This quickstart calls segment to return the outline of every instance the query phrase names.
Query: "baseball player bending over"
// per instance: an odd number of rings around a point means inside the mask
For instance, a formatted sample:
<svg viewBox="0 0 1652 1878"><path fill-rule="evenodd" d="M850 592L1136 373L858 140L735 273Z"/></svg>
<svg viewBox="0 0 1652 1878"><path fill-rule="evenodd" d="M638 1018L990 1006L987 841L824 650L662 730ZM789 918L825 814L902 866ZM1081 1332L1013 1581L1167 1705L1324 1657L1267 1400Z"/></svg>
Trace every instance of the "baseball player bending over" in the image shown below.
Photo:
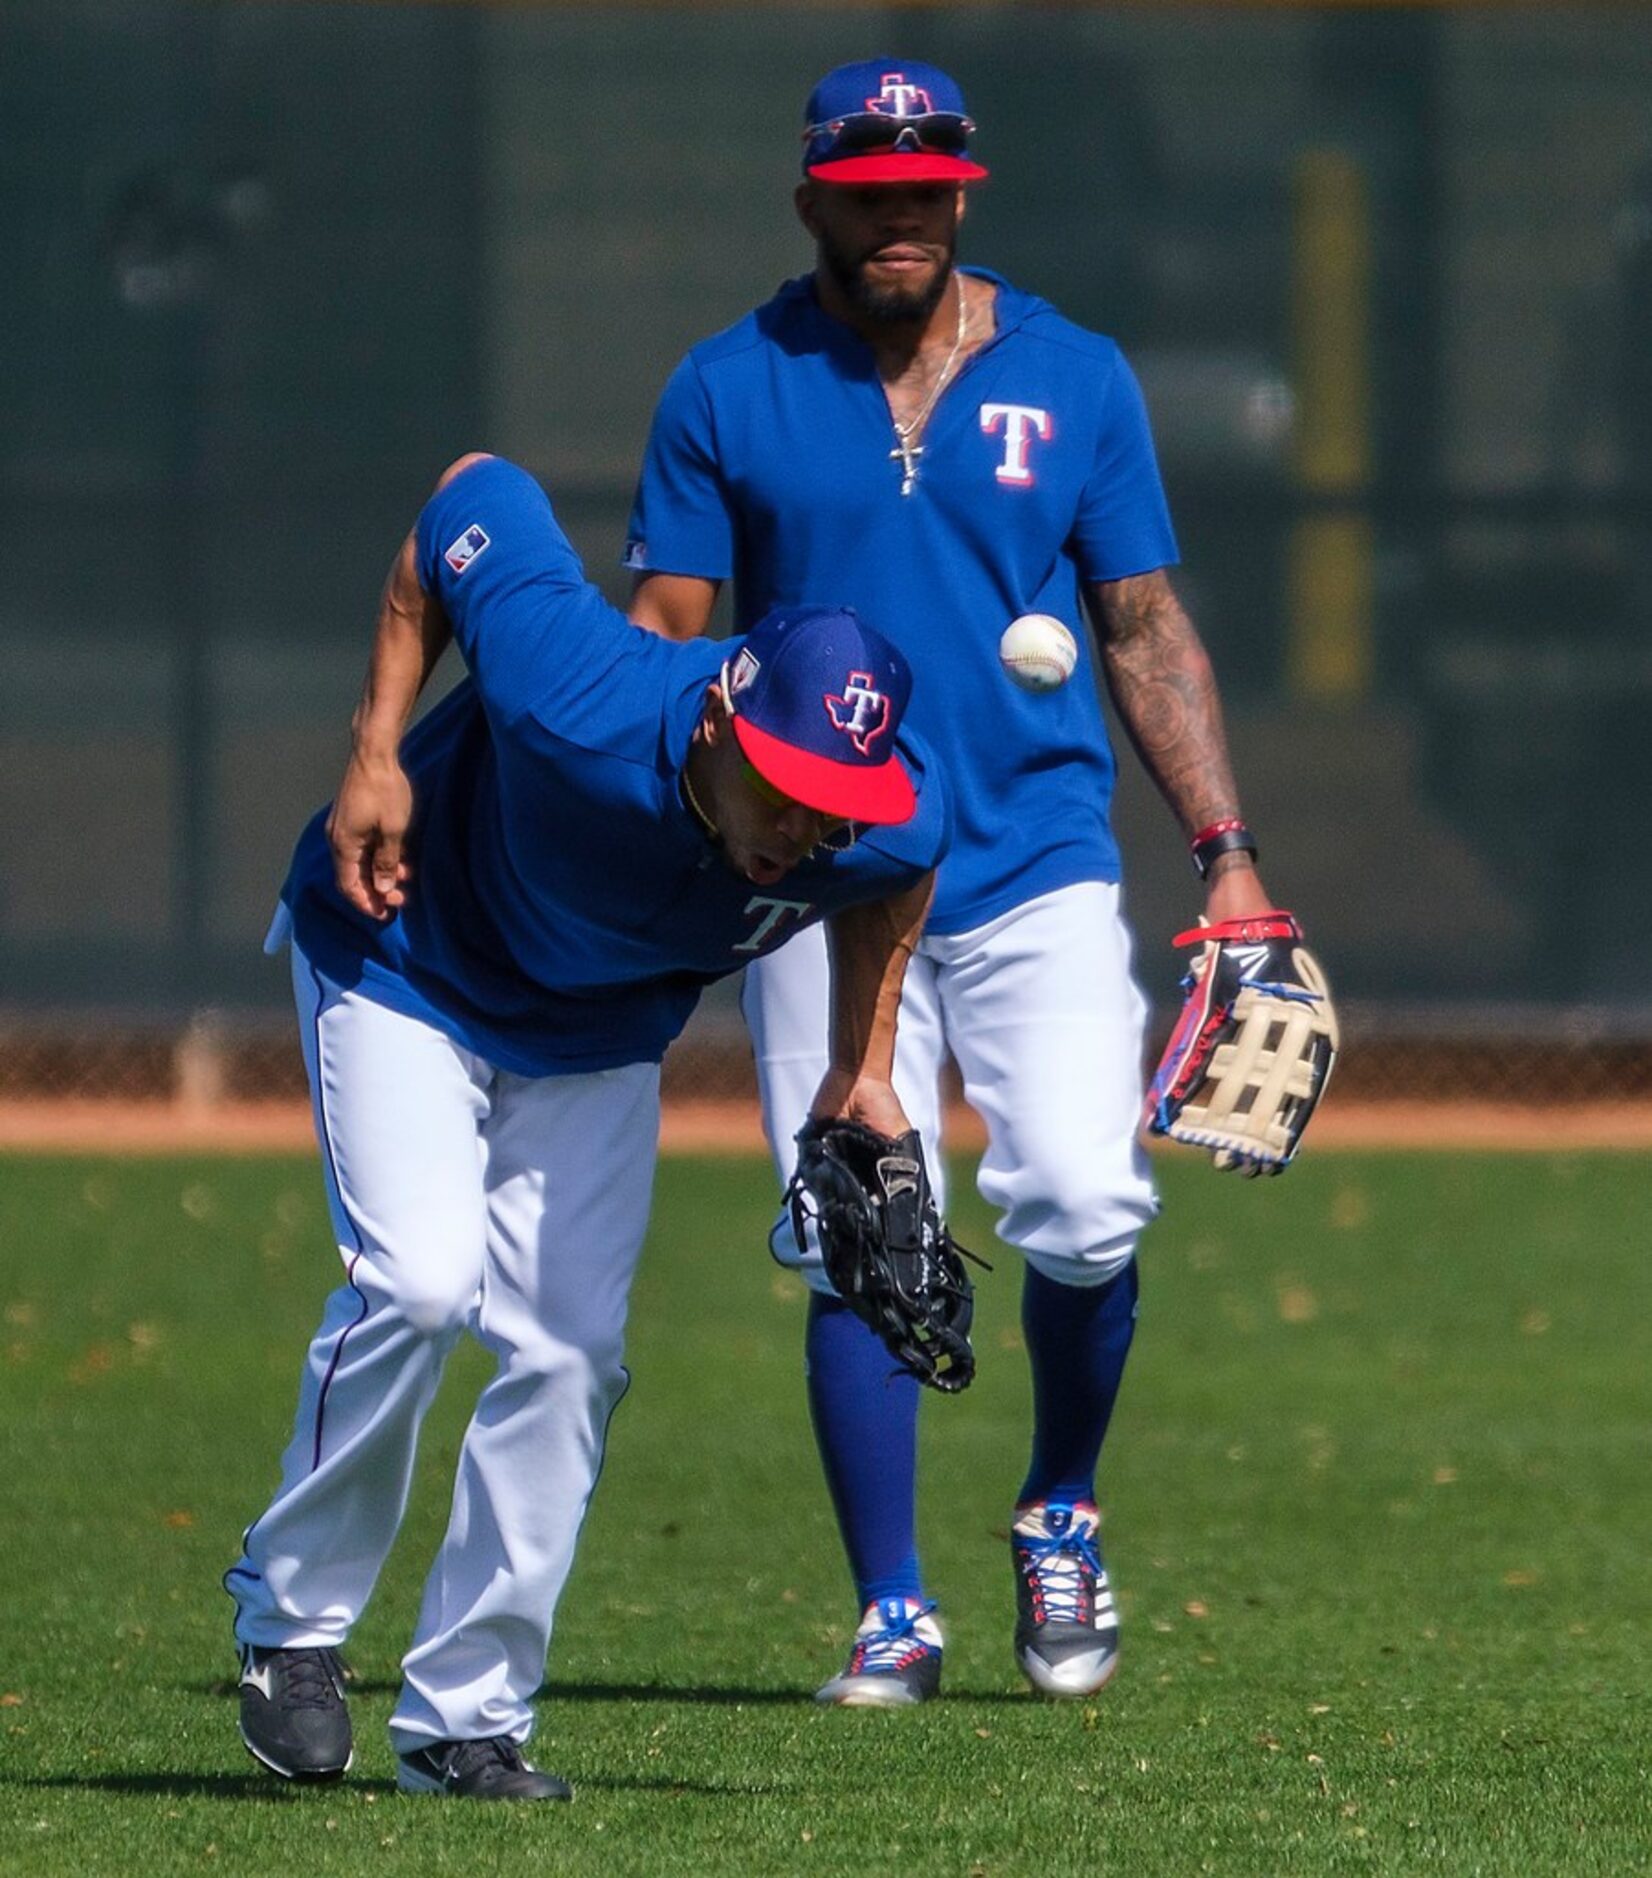
<svg viewBox="0 0 1652 1878"><path fill-rule="evenodd" d="M912 679L903 657L852 613L813 605L776 609L734 642L675 645L633 626L590 586L541 489L517 466L485 455L456 463L422 512L388 578L348 770L337 803L299 839L270 946L290 936L296 1001L332 1217L345 1272L311 1345L279 1488L227 1576L241 1652L241 1735L254 1757L287 1779L339 1777L353 1757L338 1651L369 1598L404 1511L420 1424L459 1332L468 1327L497 1360L463 1440L448 1531L429 1575L390 1730L403 1789L486 1798L567 1799L568 1785L522 1758L557 1603L600 1465L607 1422L627 1383L621 1344L629 1288L647 1220L657 1135L659 1062L705 986L821 920L831 928L836 1029L817 1104L894 1135L908 1126L892 1091L894 1005L950 826L947 801L922 745L900 730ZM450 635L470 676L402 741L416 695Z"/></svg>

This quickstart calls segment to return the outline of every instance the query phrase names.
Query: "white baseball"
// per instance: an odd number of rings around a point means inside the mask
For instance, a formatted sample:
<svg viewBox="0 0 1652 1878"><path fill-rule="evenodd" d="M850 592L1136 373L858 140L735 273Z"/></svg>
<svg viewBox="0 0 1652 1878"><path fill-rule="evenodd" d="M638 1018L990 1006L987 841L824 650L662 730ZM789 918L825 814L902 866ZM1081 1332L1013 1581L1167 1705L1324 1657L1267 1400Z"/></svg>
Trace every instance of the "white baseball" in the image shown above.
<svg viewBox="0 0 1652 1878"><path fill-rule="evenodd" d="M1078 647L1073 635L1062 621L1045 614L1030 614L1015 619L1000 637L999 656L1004 671L1017 686L1032 693L1056 690L1071 677L1077 665Z"/></svg>

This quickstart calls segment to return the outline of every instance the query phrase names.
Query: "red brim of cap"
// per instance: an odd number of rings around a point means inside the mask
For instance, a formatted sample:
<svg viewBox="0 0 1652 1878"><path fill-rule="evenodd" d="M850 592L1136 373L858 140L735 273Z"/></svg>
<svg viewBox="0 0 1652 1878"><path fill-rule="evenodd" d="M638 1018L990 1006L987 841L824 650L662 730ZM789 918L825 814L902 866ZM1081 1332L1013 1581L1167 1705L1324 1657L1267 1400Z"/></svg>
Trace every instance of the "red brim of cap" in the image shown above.
<svg viewBox="0 0 1652 1878"><path fill-rule="evenodd" d="M848 185L919 183L937 181L964 183L987 179L989 172L985 167L967 159L926 152L888 152L845 158L809 166L807 172L812 178L828 183Z"/></svg>
<svg viewBox="0 0 1652 1878"><path fill-rule="evenodd" d="M868 824L900 824L910 819L916 808L916 793L904 766L893 756L882 765L865 767L839 763L790 745L736 715L732 725L741 751L767 783L791 799L818 812Z"/></svg>

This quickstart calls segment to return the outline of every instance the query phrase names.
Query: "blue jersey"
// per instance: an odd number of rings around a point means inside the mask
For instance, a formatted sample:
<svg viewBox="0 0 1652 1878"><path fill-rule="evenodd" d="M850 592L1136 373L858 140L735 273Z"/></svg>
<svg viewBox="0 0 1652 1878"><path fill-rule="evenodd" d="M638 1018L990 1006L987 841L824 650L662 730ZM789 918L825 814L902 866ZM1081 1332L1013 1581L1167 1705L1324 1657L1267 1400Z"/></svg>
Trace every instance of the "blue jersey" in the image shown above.
<svg viewBox="0 0 1652 1878"><path fill-rule="evenodd" d="M630 529L629 567L735 582L736 622L745 627L774 604L829 601L852 605L904 650L918 679L909 716L947 769L957 824L929 923L939 933L966 930L1044 892L1085 879L1117 880L1120 863L1108 816L1116 767L1102 718L1080 606L1081 582L1115 580L1171 564L1177 555L1142 399L1131 371L1113 341L1078 328L1044 302L995 280L997 329L940 395L924 432L917 480L906 496L886 397L867 345L819 307L811 279L795 281L733 328L695 347L671 378L655 416ZM998 642L1007 624L1024 613L1049 613L1067 624L1081 648L1078 672L1059 692L1031 696L1011 686L998 663Z"/></svg>
<svg viewBox="0 0 1652 1878"><path fill-rule="evenodd" d="M443 605L470 675L405 738L401 758L414 788L413 877L405 906L383 925L353 910L336 890L322 812L303 831L283 894L300 947L328 976L438 1028L501 1067L526 1075L569 1074L658 1059L685 1023L702 988L839 908L908 889L939 861L949 834L948 800L920 739L901 733L897 745L918 789L918 809L906 825L866 829L846 852L816 852L767 890L732 873L684 805L678 781L710 682L735 645L669 642L634 626L589 584L541 489L521 470L499 458L467 468L425 506L416 531L420 581Z"/></svg>

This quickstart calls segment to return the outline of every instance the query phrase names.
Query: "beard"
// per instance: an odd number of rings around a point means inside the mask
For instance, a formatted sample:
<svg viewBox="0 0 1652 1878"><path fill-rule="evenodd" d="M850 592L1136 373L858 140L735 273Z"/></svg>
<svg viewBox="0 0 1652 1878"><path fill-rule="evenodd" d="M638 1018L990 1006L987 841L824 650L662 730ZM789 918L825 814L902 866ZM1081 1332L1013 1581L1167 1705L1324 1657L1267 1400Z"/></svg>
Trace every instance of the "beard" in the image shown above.
<svg viewBox="0 0 1652 1878"><path fill-rule="evenodd" d="M945 292L952 273L954 250L949 244L932 277L923 285L875 285L864 273L867 257L856 257L823 235L819 241L820 252L832 277L862 317L879 325L925 321L934 312Z"/></svg>

